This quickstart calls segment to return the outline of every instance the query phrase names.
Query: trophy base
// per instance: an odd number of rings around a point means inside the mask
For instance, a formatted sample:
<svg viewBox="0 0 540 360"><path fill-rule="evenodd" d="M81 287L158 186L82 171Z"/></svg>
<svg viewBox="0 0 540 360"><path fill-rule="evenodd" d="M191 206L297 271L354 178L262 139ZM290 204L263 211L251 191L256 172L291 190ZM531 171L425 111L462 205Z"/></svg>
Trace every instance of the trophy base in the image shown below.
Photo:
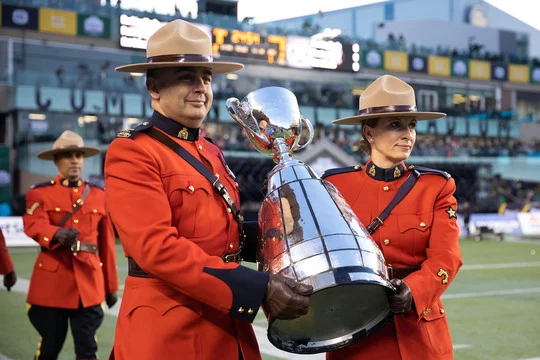
<svg viewBox="0 0 540 360"><path fill-rule="evenodd" d="M387 324L393 317L389 307L387 298L388 288L382 283L367 282L361 280L347 284L338 284L332 287L320 290L311 295L311 305L308 313L294 320L276 320L271 323L268 330L268 337L271 343L278 348L288 352L302 354L311 354L336 350L357 342L367 337Z"/></svg>

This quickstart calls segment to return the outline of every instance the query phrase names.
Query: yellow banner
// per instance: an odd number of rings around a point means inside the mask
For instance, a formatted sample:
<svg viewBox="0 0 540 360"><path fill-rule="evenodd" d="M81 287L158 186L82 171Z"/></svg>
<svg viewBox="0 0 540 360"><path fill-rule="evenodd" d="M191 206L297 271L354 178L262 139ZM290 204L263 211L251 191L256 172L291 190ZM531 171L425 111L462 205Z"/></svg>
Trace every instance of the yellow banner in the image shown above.
<svg viewBox="0 0 540 360"><path fill-rule="evenodd" d="M408 54L404 52L390 51L384 51L384 68L391 71L408 72Z"/></svg>
<svg viewBox="0 0 540 360"><path fill-rule="evenodd" d="M42 8L39 11L39 31L44 32L56 33L70 35L76 36L77 32L77 13L75 12L60 10L56 9Z"/></svg>
<svg viewBox="0 0 540 360"><path fill-rule="evenodd" d="M428 61L428 72L430 75L445 76L451 76L451 65L450 58L446 57L438 56L429 56Z"/></svg>
<svg viewBox="0 0 540 360"><path fill-rule="evenodd" d="M469 78L473 79L486 80L491 80L491 65L489 61L469 60Z"/></svg>
<svg viewBox="0 0 540 360"><path fill-rule="evenodd" d="M510 64L508 67L508 79L510 82L529 83L530 81L530 69L528 65L522 65Z"/></svg>

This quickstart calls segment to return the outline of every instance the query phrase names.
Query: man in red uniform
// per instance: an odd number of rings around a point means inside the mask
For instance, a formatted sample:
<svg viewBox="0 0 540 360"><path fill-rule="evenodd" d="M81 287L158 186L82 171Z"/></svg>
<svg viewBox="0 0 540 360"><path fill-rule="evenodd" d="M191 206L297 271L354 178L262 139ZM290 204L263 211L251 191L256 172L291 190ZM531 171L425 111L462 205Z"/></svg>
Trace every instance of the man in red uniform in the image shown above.
<svg viewBox="0 0 540 360"><path fill-rule="evenodd" d="M104 299L110 308L117 302L116 292L118 287L115 252L115 235L106 211L104 189L100 186L81 179L84 158L97 154L100 150L84 146L83 139L77 134L69 130L63 132L50 149L37 155L40 159L53 160L59 172L53 180L33 186L26 195L27 210L23 218L25 233L39 243L41 250L34 267L27 300L31 306L28 312L29 319L41 336L35 359L56 359L62 348L70 322L77 360L96 359L97 344L95 334L103 319L102 303Z"/></svg>
<svg viewBox="0 0 540 360"><path fill-rule="evenodd" d="M0 228L0 274L4 274L4 279L3 284L9 292L11 288L16 284L17 278L11 258L6 245L4 236L2 231Z"/></svg>
<svg viewBox="0 0 540 360"><path fill-rule="evenodd" d="M119 234L130 267L117 324L113 356L116 360L133 359L148 359L249 360L261 358L251 323L263 303L272 318L292 319L308 312L310 287L276 275L270 276L239 265L240 257L248 258L242 245L256 239L242 236L243 219L239 211L239 191L234 176L227 167L222 151L211 142L200 135L200 128L213 103L212 76L239 70L244 66L236 63L213 62L212 43L208 35L196 26L181 20L175 20L159 29L148 39L146 63L121 66L116 71L147 73L146 86L155 111L151 119L132 130L121 131L108 149L105 167L105 178L110 215Z"/></svg>
<svg viewBox="0 0 540 360"><path fill-rule="evenodd" d="M393 321L366 339L340 350L328 353L327 360L362 360L367 359L404 360L453 360L452 344L444 307L440 298L455 277L462 264L458 238L459 230L457 223L457 202L453 195L456 189L454 181L449 174L443 171L416 166L405 166L404 161L409 157L416 139L416 121L441 118L446 114L441 113L416 111L415 95L413 88L396 77L384 75L372 83L360 97L359 115L333 121L339 124L362 124L362 149L371 156L364 167L358 166L326 171L323 178L335 185L362 223L372 231L371 235L383 253L391 280L397 291L389 297L390 308L394 315ZM385 218L385 209L393 202L399 189L403 188L412 172L417 181L401 201L396 204Z"/></svg>

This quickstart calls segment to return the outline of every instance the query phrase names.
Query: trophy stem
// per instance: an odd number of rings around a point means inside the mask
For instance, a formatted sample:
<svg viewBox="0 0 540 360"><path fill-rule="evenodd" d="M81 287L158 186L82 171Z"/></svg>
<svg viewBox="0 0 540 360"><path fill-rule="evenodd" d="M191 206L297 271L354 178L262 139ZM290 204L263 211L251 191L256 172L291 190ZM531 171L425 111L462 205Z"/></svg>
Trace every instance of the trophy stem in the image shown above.
<svg viewBox="0 0 540 360"><path fill-rule="evenodd" d="M278 158L278 162L282 162L284 161L291 160L291 153L290 148L287 144L284 138L276 138L273 142L273 146L274 152L275 154L274 159Z"/></svg>

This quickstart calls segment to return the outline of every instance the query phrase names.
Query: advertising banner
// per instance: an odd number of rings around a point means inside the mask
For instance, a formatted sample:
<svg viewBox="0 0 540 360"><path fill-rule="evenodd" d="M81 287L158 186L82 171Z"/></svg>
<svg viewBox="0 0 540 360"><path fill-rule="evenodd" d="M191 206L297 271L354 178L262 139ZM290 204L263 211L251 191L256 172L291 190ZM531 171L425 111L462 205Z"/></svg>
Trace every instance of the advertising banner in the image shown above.
<svg viewBox="0 0 540 360"><path fill-rule="evenodd" d="M345 71L352 72L353 68L354 54L353 55L352 45L346 44L336 41L324 39L320 39L293 35L289 35L286 39L286 65L293 68L310 69L324 69ZM357 63L359 60L359 56L357 53Z"/></svg>
<svg viewBox="0 0 540 360"><path fill-rule="evenodd" d="M450 58L446 57L438 56L429 56L428 68L428 72L430 75L441 76L445 76L447 77L451 75Z"/></svg>
<svg viewBox="0 0 540 360"><path fill-rule="evenodd" d="M1 4L1 27L7 27L16 28L32 30L38 30L38 8L33 8L21 6L13 6L5 4Z"/></svg>
<svg viewBox="0 0 540 360"><path fill-rule="evenodd" d="M540 67L535 67L531 69L531 82L536 83L540 83Z"/></svg>
<svg viewBox="0 0 540 360"><path fill-rule="evenodd" d="M75 12L56 9L46 8L39 8L39 31L44 32L62 34L75 36L77 33L77 13Z"/></svg>
<svg viewBox="0 0 540 360"><path fill-rule="evenodd" d="M466 59L456 58L452 58L451 61L451 74L453 77L468 78L469 72L469 61Z"/></svg>
<svg viewBox="0 0 540 360"><path fill-rule="evenodd" d="M371 49L373 50L363 50L362 53L362 67L364 67L374 69L382 69L383 67L383 54L381 51L375 50Z"/></svg>
<svg viewBox="0 0 540 360"><path fill-rule="evenodd" d="M421 73L427 73L428 71L428 61L426 57L425 56L413 55L409 55L409 70L410 72Z"/></svg>
<svg viewBox="0 0 540 360"><path fill-rule="evenodd" d="M493 213L478 213L476 214L471 214L469 225L470 232L474 234L481 227L485 227L494 233L515 234L521 234L522 232L520 223L518 220L518 213L512 213L499 214Z"/></svg>
<svg viewBox="0 0 540 360"><path fill-rule="evenodd" d="M3 217L0 217L0 227L6 240L6 244L8 247L13 246L38 246L37 242L30 238L24 233L24 229L22 217L18 216L7 216Z"/></svg>
<svg viewBox="0 0 540 360"><path fill-rule="evenodd" d="M404 52L390 51L384 51L384 68L387 70L401 72L408 72L408 54Z"/></svg>
<svg viewBox="0 0 540 360"><path fill-rule="evenodd" d="M540 212L530 212L528 213L518 213L517 215L522 231L523 235L540 235Z"/></svg>
<svg viewBox="0 0 540 360"><path fill-rule="evenodd" d="M492 63L491 66L492 76L491 76L493 80L500 81L507 81L508 79L508 72L507 65L502 63Z"/></svg>
<svg viewBox="0 0 540 360"><path fill-rule="evenodd" d="M469 60L469 79L486 80L491 80L491 66L490 62L486 61L474 60Z"/></svg>
<svg viewBox="0 0 540 360"><path fill-rule="evenodd" d="M78 14L78 18L77 35L82 36L94 37L105 38L107 39L111 37L111 30L110 19L102 16L94 15Z"/></svg>
<svg viewBox="0 0 540 360"><path fill-rule="evenodd" d="M508 79L510 82L523 83L529 83L530 79L530 69L528 65L521 65L512 64L508 65Z"/></svg>

